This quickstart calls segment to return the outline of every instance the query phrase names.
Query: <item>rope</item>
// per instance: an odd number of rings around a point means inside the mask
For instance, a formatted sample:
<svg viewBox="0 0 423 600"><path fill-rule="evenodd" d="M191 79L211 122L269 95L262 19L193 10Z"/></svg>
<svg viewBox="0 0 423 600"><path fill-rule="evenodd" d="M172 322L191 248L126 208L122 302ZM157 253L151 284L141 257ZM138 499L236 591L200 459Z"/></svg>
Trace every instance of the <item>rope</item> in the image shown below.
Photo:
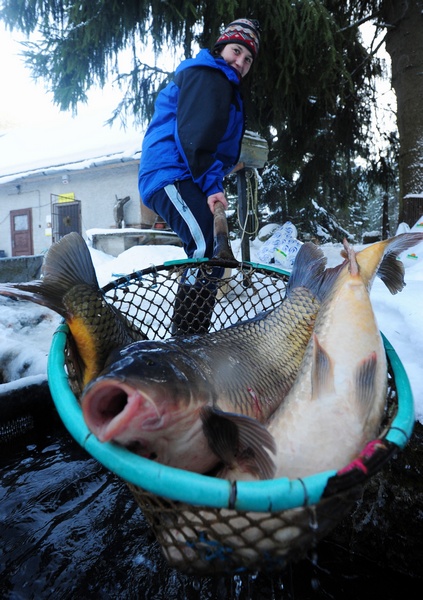
<svg viewBox="0 0 423 600"><path fill-rule="evenodd" d="M243 240L245 235L254 236L257 234L259 226L258 211L258 176L257 169L245 169L246 181L246 199L247 201L245 222L241 224L239 202L237 206L237 213L238 221L241 231L241 243ZM254 225L252 230L248 232L247 228L248 218L253 215L253 221Z"/></svg>
<svg viewBox="0 0 423 600"><path fill-rule="evenodd" d="M258 212L258 174L256 169L250 168L245 169L246 199L245 223L241 223L240 210L240 203L238 198L237 209L237 220L241 232L239 249L236 255L240 254L244 245L245 236L253 236L255 237L258 232L259 225ZM247 228L248 220L251 216L252 218L253 227L250 232Z"/></svg>

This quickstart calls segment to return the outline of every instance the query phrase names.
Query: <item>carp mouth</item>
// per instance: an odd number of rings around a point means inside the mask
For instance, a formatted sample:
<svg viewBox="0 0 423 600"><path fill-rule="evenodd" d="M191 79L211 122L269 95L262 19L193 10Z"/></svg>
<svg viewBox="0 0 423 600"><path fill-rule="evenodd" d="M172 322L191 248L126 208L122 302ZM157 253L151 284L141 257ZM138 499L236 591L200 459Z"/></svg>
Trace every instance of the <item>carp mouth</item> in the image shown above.
<svg viewBox="0 0 423 600"><path fill-rule="evenodd" d="M120 381L108 380L101 380L90 387L83 396L81 401L84 420L90 430L101 442L116 441L127 446L135 442L142 445L140 438L140 432L159 429L163 426L164 417L160 413L156 404L152 399L131 386Z"/></svg>

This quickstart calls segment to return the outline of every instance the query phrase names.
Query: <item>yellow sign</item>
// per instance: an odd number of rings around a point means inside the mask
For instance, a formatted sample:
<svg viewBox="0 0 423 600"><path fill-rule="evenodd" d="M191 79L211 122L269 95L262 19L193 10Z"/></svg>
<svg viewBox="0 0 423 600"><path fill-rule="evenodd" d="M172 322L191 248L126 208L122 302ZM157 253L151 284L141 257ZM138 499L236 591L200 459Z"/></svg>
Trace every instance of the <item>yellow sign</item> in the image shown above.
<svg viewBox="0 0 423 600"><path fill-rule="evenodd" d="M58 201L59 203L72 202L75 200L75 194L72 192L67 192L69 193L61 194L58 197Z"/></svg>

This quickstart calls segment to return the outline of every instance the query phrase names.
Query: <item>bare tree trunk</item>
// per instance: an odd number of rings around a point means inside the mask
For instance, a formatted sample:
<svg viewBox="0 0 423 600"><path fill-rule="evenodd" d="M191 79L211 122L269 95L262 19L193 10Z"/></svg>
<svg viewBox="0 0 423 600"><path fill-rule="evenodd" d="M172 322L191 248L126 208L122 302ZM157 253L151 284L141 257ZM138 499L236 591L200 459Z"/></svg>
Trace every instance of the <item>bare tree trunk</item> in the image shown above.
<svg viewBox="0 0 423 600"><path fill-rule="evenodd" d="M406 220L404 197L408 195L423 194L423 0L385 0L383 7L383 16L387 25L391 27L388 31L386 39L386 48L391 57L392 63L392 84L397 96L397 120L400 143L399 170L400 199L399 204L399 220Z"/></svg>

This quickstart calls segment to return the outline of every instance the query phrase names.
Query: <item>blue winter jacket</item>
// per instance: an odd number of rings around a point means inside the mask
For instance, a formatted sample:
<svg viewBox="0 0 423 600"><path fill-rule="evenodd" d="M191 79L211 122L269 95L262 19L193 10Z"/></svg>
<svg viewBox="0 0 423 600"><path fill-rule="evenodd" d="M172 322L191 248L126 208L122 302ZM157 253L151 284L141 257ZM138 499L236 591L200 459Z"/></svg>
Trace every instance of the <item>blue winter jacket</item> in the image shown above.
<svg viewBox="0 0 423 600"><path fill-rule="evenodd" d="M139 172L139 191L143 202L148 206L150 198L155 192L169 184L191 178L195 181L206 196L223 191L223 177L231 171L238 162L244 130L244 110L239 88L239 77L236 71L221 58L213 56L209 50L201 50L195 58L183 61L176 70L175 77L157 97L154 115L144 137Z"/></svg>

